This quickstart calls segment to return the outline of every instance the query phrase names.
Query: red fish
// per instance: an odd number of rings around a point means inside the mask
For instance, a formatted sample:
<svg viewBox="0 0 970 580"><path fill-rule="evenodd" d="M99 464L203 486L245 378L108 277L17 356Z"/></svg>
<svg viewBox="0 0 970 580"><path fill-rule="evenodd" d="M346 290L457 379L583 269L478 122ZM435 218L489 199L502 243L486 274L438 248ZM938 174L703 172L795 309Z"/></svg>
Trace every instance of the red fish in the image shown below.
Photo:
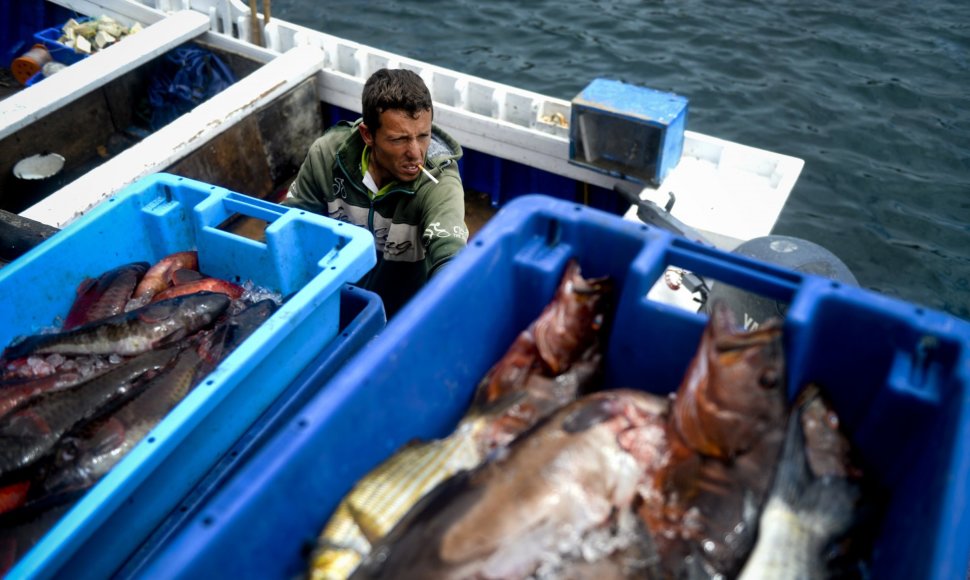
<svg viewBox="0 0 970 580"><path fill-rule="evenodd" d="M153 302L200 292L210 292L224 294L234 300L239 298L245 290L240 286L221 279L208 277L176 286L171 287L155 295L152 301Z"/></svg>
<svg viewBox="0 0 970 580"><path fill-rule="evenodd" d="M782 324L775 318L749 333L736 328L730 310L720 302L714 308L696 354L674 398L667 427L668 451L639 512L657 543L658 552L673 577L682 577L702 571L708 575L735 576L755 541L758 514L766 499L784 440L788 412L781 345Z"/></svg>
<svg viewBox="0 0 970 580"><path fill-rule="evenodd" d="M607 278L584 278L577 261L569 261L553 299L529 327L519 334L504 356L493 367L478 385L471 413L479 413L492 417L482 437L482 453L505 446L520 433L533 425L540 419L573 400L600 370L605 318L610 311L613 283Z"/></svg>
<svg viewBox="0 0 970 580"><path fill-rule="evenodd" d="M71 387L94 377L85 375L75 370L67 370L43 377L34 379L17 379L0 383L0 417L27 399L42 393Z"/></svg>
<svg viewBox="0 0 970 580"><path fill-rule="evenodd" d="M144 261L121 266L104 273L96 279L87 279L78 286L76 298L64 322L63 330L68 330L87 323L123 312L125 305L131 297L138 281L147 271L149 264Z"/></svg>
<svg viewBox="0 0 970 580"><path fill-rule="evenodd" d="M139 304L147 303L154 296L169 286L172 273L180 269L198 270L198 255L196 251L185 251L171 254L158 262L149 269L135 289L133 299Z"/></svg>
<svg viewBox="0 0 970 580"><path fill-rule="evenodd" d="M19 507L25 503L31 484L29 480L19 482L0 487L0 514L8 512Z"/></svg>

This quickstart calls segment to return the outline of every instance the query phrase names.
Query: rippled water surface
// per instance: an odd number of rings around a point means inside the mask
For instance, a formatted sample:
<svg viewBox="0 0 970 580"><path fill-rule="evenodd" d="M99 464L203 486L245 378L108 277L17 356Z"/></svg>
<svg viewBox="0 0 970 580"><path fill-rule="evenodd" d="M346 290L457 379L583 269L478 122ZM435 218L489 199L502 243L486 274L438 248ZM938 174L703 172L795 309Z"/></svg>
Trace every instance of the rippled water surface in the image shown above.
<svg viewBox="0 0 970 580"><path fill-rule="evenodd" d="M272 16L423 61L563 99L572 99L592 78L605 77L684 95L690 99L688 129L805 159L806 165L774 232L813 240L840 256L863 286L970 319L970 13L963 0L831 2L650 1L636 0L558 2L549 0L511 1L423 0L365 1L274 0Z"/></svg>

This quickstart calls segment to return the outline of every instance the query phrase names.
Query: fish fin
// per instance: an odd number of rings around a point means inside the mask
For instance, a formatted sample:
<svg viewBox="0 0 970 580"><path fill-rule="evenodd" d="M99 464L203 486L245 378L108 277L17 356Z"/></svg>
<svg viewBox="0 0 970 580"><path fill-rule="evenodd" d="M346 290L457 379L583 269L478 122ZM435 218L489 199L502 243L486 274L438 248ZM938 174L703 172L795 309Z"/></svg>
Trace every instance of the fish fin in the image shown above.
<svg viewBox="0 0 970 580"><path fill-rule="evenodd" d="M189 335L186 328L180 327L171 334L167 336L159 342L157 346L168 346L177 343L185 338Z"/></svg>
<svg viewBox="0 0 970 580"><path fill-rule="evenodd" d="M98 279L94 278L86 277L80 282L76 288L76 295L80 296L90 290L94 284L98 283Z"/></svg>
<svg viewBox="0 0 970 580"><path fill-rule="evenodd" d="M377 542L385 535L386 531L372 518L362 510L357 509L354 505L349 502L346 505L346 509L367 541L372 545Z"/></svg>

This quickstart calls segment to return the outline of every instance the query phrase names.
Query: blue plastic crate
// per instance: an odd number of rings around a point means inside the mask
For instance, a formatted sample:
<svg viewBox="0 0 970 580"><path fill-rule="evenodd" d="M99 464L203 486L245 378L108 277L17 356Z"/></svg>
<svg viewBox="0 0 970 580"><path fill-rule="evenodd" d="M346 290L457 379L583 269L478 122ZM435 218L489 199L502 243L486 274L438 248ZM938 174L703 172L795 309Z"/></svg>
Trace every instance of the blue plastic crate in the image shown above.
<svg viewBox="0 0 970 580"><path fill-rule="evenodd" d="M75 51L74 48L61 43L57 40L64 34L61 26L44 29L34 34L34 37L37 42L45 45L53 60L65 64L73 64L89 56L90 55L84 53Z"/></svg>
<svg viewBox="0 0 970 580"><path fill-rule="evenodd" d="M386 319L382 301L377 294L348 284L341 290L340 329L337 335L291 384L280 395L270 408L259 418L166 518L121 569L118 576L130 577L165 549L171 539L178 536L189 522L201 512L232 476L245 466L264 444L304 407L311 398L322 389L333 375L384 328Z"/></svg>
<svg viewBox="0 0 970 580"><path fill-rule="evenodd" d="M606 359L605 386L628 386L663 394L676 389L696 349L706 317L647 299L647 293L669 264L789 303L784 338L791 392L811 380L824 385L869 470L892 495L872 560L874 578L964 578L970 551L970 521L965 517L970 466L970 323L879 294L712 249L602 212L541 196L517 198L498 213L457 258L388 324L367 350L381 355L355 358L247 465L146 569L144 577L291 579L305 570L307 550L341 498L360 477L411 439L440 437L450 433L467 408L477 382L552 297L568 258L578 258L585 276L613 275L620 291Z"/></svg>
<svg viewBox="0 0 970 580"><path fill-rule="evenodd" d="M154 262L176 251L197 249L200 272L239 283L248 281L284 295L285 304L196 387L159 425L72 508L11 571L11 577L52 576L69 570L73 576L105 577L115 571L215 463L337 334L342 284L361 278L376 262L372 236L366 230L308 212L280 206L203 183L166 174L146 177L103 203L0 271L0 344L7 344L17 335L33 333L50 326L70 309L76 285L85 277L95 277L108 269L134 261ZM265 244L217 228L235 213L267 221Z"/></svg>

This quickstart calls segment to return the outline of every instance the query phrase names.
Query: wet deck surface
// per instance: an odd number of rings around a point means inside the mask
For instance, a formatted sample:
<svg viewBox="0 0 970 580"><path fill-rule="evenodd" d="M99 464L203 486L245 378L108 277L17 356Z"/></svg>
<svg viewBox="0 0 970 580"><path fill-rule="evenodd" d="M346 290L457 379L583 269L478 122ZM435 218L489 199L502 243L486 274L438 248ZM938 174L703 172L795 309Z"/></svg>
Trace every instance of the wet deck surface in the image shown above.
<svg viewBox="0 0 970 580"><path fill-rule="evenodd" d="M491 204L490 197L484 193L467 190L465 192L465 221L469 231L469 239L472 239L481 228L498 211Z"/></svg>

